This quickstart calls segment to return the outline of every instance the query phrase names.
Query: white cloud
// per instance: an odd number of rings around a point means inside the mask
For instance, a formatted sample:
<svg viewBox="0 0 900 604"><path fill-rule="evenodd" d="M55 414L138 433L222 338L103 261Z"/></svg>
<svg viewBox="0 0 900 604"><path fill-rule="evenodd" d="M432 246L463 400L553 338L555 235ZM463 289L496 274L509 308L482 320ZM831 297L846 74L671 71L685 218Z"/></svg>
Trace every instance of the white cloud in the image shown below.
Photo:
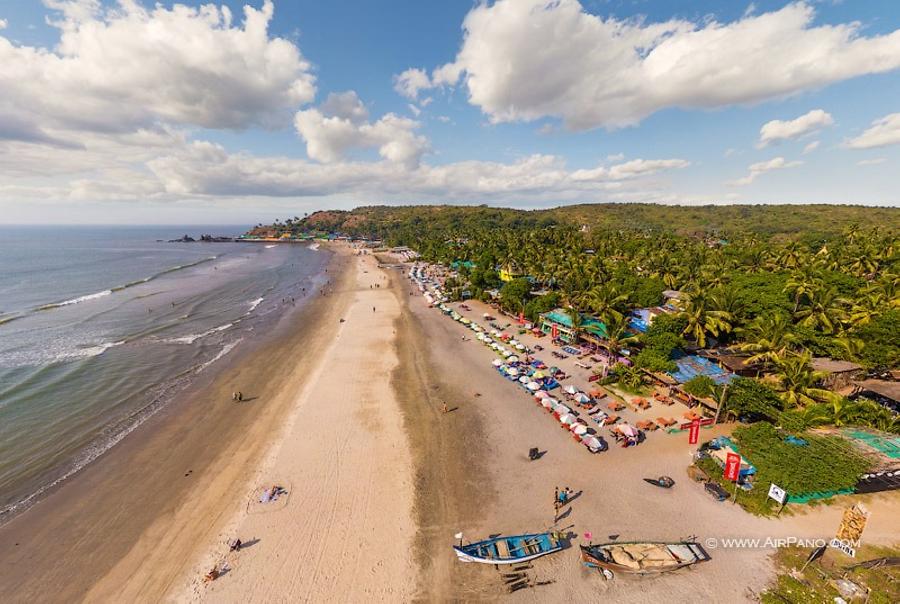
<svg viewBox="0 0 900 604"><path fill-rule="evenodd" d="M424 70L415 68L411 68L394 77L394 88L398 93L407 98L414 101L417 99L420 90L431 88L432 86L431 80Z"/></svg>
<svg viewBox="0 0 900 604"><path fill-rule="evenodd" d="M8 25L8 21L5 19L0 18L0 30L6 29Z"/></svg>
<svg viewBox="0 0 900 604"><path fill-rule="evenodd" d="M242 128L255 125L268 126L288 124L297 107L312 100L316 91L310 65L290 41L268 36L268 25L274 12L271 0L266 0L260 9L245 7L242 23L235 25L229 8L206 5L196 8L175 4L170 10L160 5L147 10L135 2L126 1L113 8L102 8L99 2L51 0L46 3L58 13L47 21L60 30L59 44L53 49L22 46L0 35L0 112L60 140L70 137L67 133L97 132L114 133L129 132L163 123L216 128Z"/></svg>
<svg viewBox="0 0 900 604"><path fill-rule="evenodd" d="M636 159L620 164L614 165L608 168L602 166L589 170L577 170L572 174L572 178L577 181L584 180L594 181L599 180L607 180L616 181L654 174L662 170L684 168L690 165L688 161L681 159L647 160Z"/></svg>
<svg viewBox="0 0 900 604"><path fill-rule="evenodd" d="M638 160L591 171L568 171L561 157L545 155L528 156L511 163L466 161L436 166L424 164L414 167L392 161L315 163L286 157L257 157L247 154L230 154L221 146L206 142L196 142L171 155L149 161L150 167L170 195L232 195L311 196L342 194L375 195L397 198L461 201L477 199L505 199L512 195L559 200L592 198L612 192L642 196L653 185L643 178L667 169L688 165L682 160Z"/></svg>
<svg viewBox="0 0 900 604"><path fill-rule="evenodd" d="M815 150L820 146L820 141L816 140L811 142L804 146L802 153L803 155L810 153Z"/></svg>
<svg viewBox="0 0 900 604"><path fill-rule="evenodd" d="M736 186L743 186L751 184L757 177L767 172L794 167L802 165L802 161L787 161L782 157L779 156L767 161L755 163L749 166L749 174L741 178L727 183Z"/></svg>
<svg viewBox="0 0 900 604"><path fill-rule="evenodd" d="M331 96L321 108L299 111L295 117L295 128L307 144L307 155L314 160L326 163L337 162L346 158L348 152L355 149L377 148L382 158L412 166L417 165L429 145L425 137L415 134L415 130L420 126L419 122L390 113L373 123L367 121L368 114L353 91Z"/></svg>
<svg viewBox="0 0 900 604"><path fill-rule="evenodd" d="M417 106L414 104L410 103L407 105L411 113L416 117L418 117L421 113L421 109Z"/></svg>
<svg viewBox="0 0 900 604"><path fill-rule="evenodd" d="M865 166L878 165L886 162L886 158L880 157L882 158L876 158L861 160L857 162L857 166Z"/></svg>
<svg viewBox="0 0 900 604"><path fill-rule="evenodd" d="M358 123L363 122L368 119L369 113L365 106L359 98L356 92L351 90L339 93L330 93L320 108L323 114L331 117L335 117L347 120L353 123Z"/></svg>
<svg viewBox="0 0 900 604"><path fill-rule="evenodd" d="M426 87L457 83L462 76L471 101L495 122L533 120L548 116L561 117L570 129L632 126L654 112L667 107L710 108L749 103L785 96L864 74L884 72L900 67L900 32L862 37L859 23L814 25L814 9L806 2L792 3L775 12L747 15L731 23L672 20L660 23L597 17L584 11L578 0L498 0L493 3L478 3L465 17L463 44L454 61L434 70L430 79L423 70L409 70L399 77L415 75L415 84L400 87L404 94L413 94Z"/></svg>
<svg viewBox="0 0 900 604"><path fill-rule="evenodd" d="M866 149L886 146L900 143L900 113L893 113L885 116L874 121L871 126L860 135L846 142L846 146L853 149Z"/></svg>
<svg viewBox="0 0 900 604"><path fill-rule="evenodd" d="M797 138L814 133L834 123L833 116L821 109L815 109L793 120L786 121L778 120L772 120L763 125L760 130L760 137L757 147L762 148L773 142Z"/></svg>

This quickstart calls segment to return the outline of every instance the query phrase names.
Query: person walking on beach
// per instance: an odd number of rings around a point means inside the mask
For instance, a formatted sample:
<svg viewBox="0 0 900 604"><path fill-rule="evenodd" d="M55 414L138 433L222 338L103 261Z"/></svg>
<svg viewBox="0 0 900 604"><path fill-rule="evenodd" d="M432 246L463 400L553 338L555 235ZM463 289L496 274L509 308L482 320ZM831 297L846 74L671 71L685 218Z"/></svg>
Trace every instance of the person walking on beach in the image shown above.
<svg viewBox="0 0 900 604"><path fill-rule="evenodd" d="M446 402L442 402L442 413L446 414L448 411L448 407Z"/></svg>
<svg viewBox="0 0 900 604"><path fill-rule="evenodd" d="M237 395L237 398L238 402L242 402L243 398L243 396L242 392L239 391Z"/></svg>
<svg viewBox="0 0 900 604"><path fill-rule="evenodd" d="M238 396L237 392L233 392L232 397L232 401L236 401L238 400Z"/></svg>
<svg viewBox="0 0 900 604"><path fill-rule="evenodd" d="M373 313L376 312L376 309L373 305Z"/></svg>

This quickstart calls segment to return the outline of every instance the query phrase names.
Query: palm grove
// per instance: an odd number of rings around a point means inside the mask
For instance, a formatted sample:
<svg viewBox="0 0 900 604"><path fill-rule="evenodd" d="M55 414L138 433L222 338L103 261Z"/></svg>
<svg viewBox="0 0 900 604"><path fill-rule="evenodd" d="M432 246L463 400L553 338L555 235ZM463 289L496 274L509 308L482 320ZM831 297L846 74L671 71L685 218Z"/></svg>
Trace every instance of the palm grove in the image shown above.
<svg viewBox="0 0 900 604"><path fill-rule="evenodd" d="M450 289L484 299L499 287L499 304L510 313L524 312L531 321L540 313L560 306L568 311L577 333L583 312L595 316L607 326L607 346L613 354L626 345L634 351L634 367L617 366L617 379L637 387L644 369L663 371L673 369L672 353L683 346L723 346L747 356L746 362L757 368L761 379L739 378L729 387L727 409L735 415L750 414L799 428L824 424L869 426L900 433L900 423L890 410L867 400L851 401L819 386L823 376L809 363L814 355L854 361L877 373L900 367L900 242L896 227L900 211L882 208L873 210L843 206L821 212L819 207L740 207L740 222L719 216L722 226L715 226L717 208L638 207L651 219L640 225L627 220L629 206L577 206L577 223L569 209L529 212L487 208L422 206L401 208L372 207L346 212L319 213L291 223L292 231L327 230L379 238L391 245L406 245L418 251L425 260L445 264L462 261ZM629 330L629 310L660 305L664 289L681 291L680 312L659 316L644 335ZM700 396L721 396L721 392L709 379L699 378L685 386ZM500 272L516 276L511 281L501 282Z"/></svg>

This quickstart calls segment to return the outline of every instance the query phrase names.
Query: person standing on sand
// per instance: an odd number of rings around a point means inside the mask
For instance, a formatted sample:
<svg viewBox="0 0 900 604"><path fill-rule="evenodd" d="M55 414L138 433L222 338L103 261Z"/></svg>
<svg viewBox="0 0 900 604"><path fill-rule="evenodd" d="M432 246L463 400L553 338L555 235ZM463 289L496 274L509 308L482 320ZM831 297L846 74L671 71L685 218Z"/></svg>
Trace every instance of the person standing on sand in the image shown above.
<svg viewBox="0 0 900 604"><path fill-rule="evenodd" d="M237 401L237 392L233 392L232 397L232 401Z"/></svg>
<svg viewBox="0 0 900 604"><path fill-rule="evenodd" d="M442 402L442 413L446 414L448 411L448 407L446 402Z"/></svg>
<svg viewBox="0 0 900 604"><path fill-rule="evenodd" d="M243 398L243 396L242 392L239 391L237 395L237 398L238 402L242 402Z"/></svg>

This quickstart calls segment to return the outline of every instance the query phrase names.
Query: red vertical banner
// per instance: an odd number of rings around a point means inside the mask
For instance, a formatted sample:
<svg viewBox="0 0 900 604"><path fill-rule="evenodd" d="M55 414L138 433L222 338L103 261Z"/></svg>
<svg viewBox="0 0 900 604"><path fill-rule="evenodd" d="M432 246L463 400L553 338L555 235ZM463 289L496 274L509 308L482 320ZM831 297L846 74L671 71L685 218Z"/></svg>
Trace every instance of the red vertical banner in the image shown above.
<svg viewBox="0 0 900 604"><path fill-rule="evenodd" d="M558 339L558 328L554 323L551 328L551 336L554 341L557 337Z"/></svg>
<svg viewBox="0 0 900 604"><path fill-rule="evenodd" d="M690 423L689 432L689 444L693 445L698 443L699 437L700 422L699 419L695 419Z"/></svg>
<svg viewBox="0 0 900 604"><path fill-rule="evenodd" d="M735 453L728 453L726 459L724 471L724 478L733 481L737 481L739 477L741 457Z"/></svg>

